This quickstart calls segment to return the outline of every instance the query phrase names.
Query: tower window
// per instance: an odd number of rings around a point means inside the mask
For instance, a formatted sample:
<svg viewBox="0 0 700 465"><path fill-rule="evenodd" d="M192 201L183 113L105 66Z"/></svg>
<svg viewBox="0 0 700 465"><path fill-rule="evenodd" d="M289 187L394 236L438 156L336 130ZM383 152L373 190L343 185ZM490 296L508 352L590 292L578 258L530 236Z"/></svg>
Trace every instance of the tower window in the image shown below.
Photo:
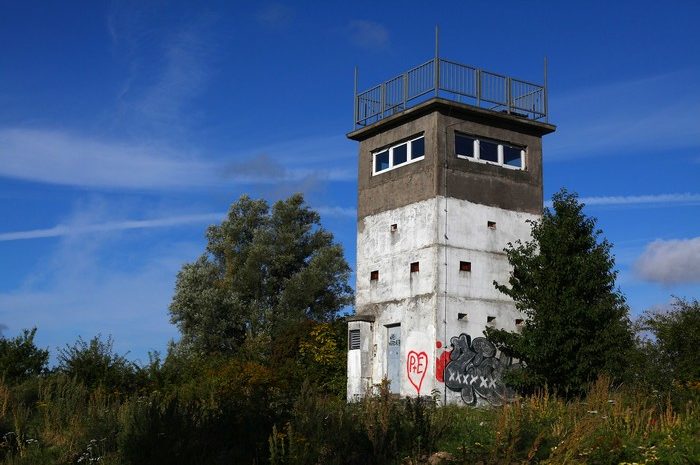
<svg viewBox="0 0 700 465"><path fill-rule="evenodd" d="M485 140L479 140L478 145L479 159L482 160L493 163L499 163L499 145L491 141Z"/></svg>
<svg viewBox="0 0 700 465"><path fill-rule="evenodd" d="M390 230L392 233L396 232L398 228L397 224L391 224L390 229Z"/></svg>
<svg viewBox="0 0 700 465"><path fill-rule="evenodd" d="M399 165L404 163L409 159L407 158L408 152L408 144L402 144L397 146L392 149L393 155L393 162L394 166Z"/></svg>
<svg viewBox="0 0 700 465"><path fill-rule="evenodd" d="M465 272L471 272L471 262L465 261L460 261L460 263L459 270Z"/></svg>
<svg viewBox="0 0 700 465"><path fill-rule="evenodd" d="M419 262L414 262L410 264L410 273L419 272Z"/></svg>
<svg viewBox="0 0 700 465"><path fill-rule="evenodd" d="M466 320L467 318L467 314L465 313L459 313L457 314L458 320Z"/></svg>
<svg viewBox="0 0 700 465"><path fill-rule="evenodd" d="M373 175L396 168L403 165L424 159L425 151L424 135L381 150L373 153Z"/></svg>
<svg viewBox="0 0 700 465"><path fill-rule="evenodd" d="M519 319L515 319L515 322L516 326L520 326L523 325L524 321L523 319L517 318Z"/></svg>
<svg viewBox="0 0 700 465"><path fill-rule="evenodd" d="M496 164L507 168L525 170L525 156L526 148L514 145L504 142L471 136L455 132L455 153L458 158L463 158L490 164Z"/></svg>
<svg viewBox="0 0 700 465"><path fill-rule="evenodd" d="M487 228L495 230L496 228L496 222L494 221L487 221Z"/></svg>
<svg viewBox="0 0 700 465"><path fill-rule="evenodd" d="M421 137L412 141L411 142L411 158L412 160L420 158L425 155L425 146L424 137Z"/></svg>
<svg viewBox="0 0 700 465"><path fill-rule="evenodd" d="M389 151L385 150L375 155L375 172L382 171L388 169L390 165L389 162L390 160L389 155Z"/></svg>
<svg viewBox="0 0 700 465"><path fill-rule="evenodd" d="M370 276L370 281L377 281L379 278L379 271L377 270L373 270L375 271L371 271Z"/></svg>
<svg viewBox="0 0 700 465"><path fill-rule="evenodd" d="M517 168L521 168L522 166L523 149L507 145L503 145L503 164L509 166Z"/></svg>
<svg viewBox="0 0 700 465"><path fill-rule="evenodd" d="M359 328L354 330L350 330L348 339L349 343L349 350L353 350L360 349L360 332Z"/></svg>
<svg viewBox="0 0 700 465"><path fill-rule="evenodd" d="M495 323L496 317L494 316L487 316L487 323Z"/></svg>
<svg viewBox="0 0 700 465"><path fill-rule="evenodd" d="M475 138L461 134L455 132L455 151L458 157L464 157L475 158L476 148L476 144L477 142Z"/></svg>

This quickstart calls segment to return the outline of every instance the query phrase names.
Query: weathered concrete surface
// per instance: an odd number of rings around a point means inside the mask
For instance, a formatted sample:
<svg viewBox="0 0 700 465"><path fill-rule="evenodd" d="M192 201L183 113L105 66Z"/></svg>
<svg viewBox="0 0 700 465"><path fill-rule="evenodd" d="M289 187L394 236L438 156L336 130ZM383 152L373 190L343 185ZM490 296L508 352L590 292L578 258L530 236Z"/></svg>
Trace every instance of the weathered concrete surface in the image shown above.
<svg viewBox="0 0 700 465"><path fill-rule="evenodd" d="M517 330L516 321L524 318L509 298L496 290L492 282L507 283L511 269L503 250L507 243L531 238L528 220L538 219L542 209L542 153L541 136L555 130L553 126L438 99L432 100L349 135L360 142L358 186L358 219L356 285L356 314L349 323L349 329L360 329L362 347L348 353L348 400L355 399L387 375L388 328L400 325L400 357L402 365L398 392L404 396L429 395L436 389L445 402L461 402L469 392L489 402L497 398L483 393L494 383L494 374L487 371L470 371L480 375L480 385L458 392L444 384L444 366L449 362L451 338L463 341L480 337L487 326ZM456 157L454 151L454 131L526 147L525 170L519 170ZM425 159L372 176L372 154L384 148L421 135L425 137ZM494 368L511 362L491 354L487 357ZM471 272L460 271L460 261L471 262ZM419 272L411 272L410 264L419 262ZM379 271L379 280L370 280L371 271Z"/></svg>
<svg viewBox="0 0 700 465"><path fill-rule="evenodd" d="M403 396L428 395L436 388L447 401L459 401L459 394L447 390L439 380L437 360L450 344L450 339L463 333L475 338L481 336L487 325L513 330L517 329L515 320L524 318L510 299L493 288L493 281L507 282L511 269L503 250L508 242L529 238L529 226L526 221L536 219L538 215L501 209L453 198L437 197L359 219L355 319L373 320L363 328L362 341L368 340L366 356L360 360L355 353L349 357L348 397L353 398L364 393L367 386L379 383L387 371L386 347L387 326L401 324L401 353L407 367L402 372L400 391ZM424 373L412 373L408 365L411 353L424 354L428 362ZM460 260L471 262L472 272L459 271ZM421 271L412 273L409 266L414 262L419 262ZM373 270L379 271L379 280L369 280ZM350 329L360 328L358 321L351 321ZM497 223L495 230L487 226L489 221Z"/></svg>
<svg viewBox="0 0 700 465"><path fill-rule="evenodd" d="M360 142L358 181L358 218L425 200L440 195L513 210L539 214L542 208L542 162L541 135L554 131L554 126L439 99L433 99L398 115L384 120L370 127L352 133L348 136ZM457 158L454 153L454 132L470 134L526 147L525 170L518 170ZM372 154L381 149L423 134L425 138L425 159L376 175L372 175Z"/></svg>

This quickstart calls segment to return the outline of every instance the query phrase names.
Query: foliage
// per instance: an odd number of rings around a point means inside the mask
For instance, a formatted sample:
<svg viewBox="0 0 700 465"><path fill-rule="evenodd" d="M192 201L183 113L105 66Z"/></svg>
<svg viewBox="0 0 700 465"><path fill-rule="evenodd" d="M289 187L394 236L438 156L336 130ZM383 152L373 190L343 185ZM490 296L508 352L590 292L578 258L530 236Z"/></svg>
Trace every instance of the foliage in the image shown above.
<svg viewBox="0 0 700 465"><path fill-rule="evenodd" d="M48 350L39 349L34 342L34 338L38 329L34 328L30 330L24 329L22 334L12 339L0 338L0 377L9 383L18 382L28 378L39 374L45 370L48 362L49 354Z"/></svg>
<svg viewBox="0 0 700 465"><path fill-rule="evenodd" d="M376 386L376 392L367 396L360 402L347 404L344 400L322 395L311 386L306 384L295 404L291 419L281 428L274 427L269 439L270 453L270 463L274 465L298 465L315 463L332 464L395 464L401 456L422 457L435 450L438 442L447 429L447 418L432 398L398 399L390 394L388 381Z"/></svg>
<svg viewBox="0 0 700 465"><path fill-rule="evenodd" d="M647 311L637 320L635 326L640 337L641 367L638 381L649 384L654 388L666 392L675 383L686 385L700 391L700 364L698 363L700 342L700 303L697 299L689 300L675 297L669 309Z"/></svg>
<svg viewBox="0 0 700 465"><path fill-rule="evenodd" d="M270 417L266 406L273 398L259 387L269 385L268 375L253 368L234 364L225 370L220 359L201 369L196 390L187 385L144 393L115 396L100 387L90 388L72 378L56 373L37 378L37 382L19 385L0 384L0 463L29 465L98 463L103 464L267 464L419 464L436 463L434 451L442 451L443 463L484 464L540 463L544 464L697 463L700 458L700 415L697 398L679 409L647 392L619 388L611 389L609 380L601 379L590 388L585 398L567 401L543 391L498 408L476 409L464 406L438 407L434 399L397 399L382 386L356 404L320 392L308 382L296 398L289 416Z"/></svg>
<svg viewBox="0 0 700 465"><path fill-rule="evenodd" d="M545 385L572 396L582 393L587 385L601 373L616 375L622 372L626 364L626 357L633 345L633 341L624 297L615 287L616 274L610 243L605 240L600 241L595 219L586 216L576 195L563 190L553 196L553 209L546 208L541 220L532 222L532 241L509 243L505 250L513 269L508 285L494 282L496 287L515 301L517 307L528 316L521 334L488 328L487 335L501 351L525 361L526 365L524 369L510 375L510 382L528 391Z"/></svg>
<svg viewBox="0 0 700 465"><path fill-rule="evenodd" d="M564 463L699 463L700 420L693 351L697 346L697 301L676 301L673 313L647 314L640 327L652 336L635 355L649 359L657 369L679 359L678 371L663 371L675 379L666 392L612 388L609 380L602 378L581 398L561 399L543 390L496 409L476 409L463 406L439 406L434 398L400 399L391 395L385 382L357 403L345 402L345 358L347 327L335 314L348 300L347 265L333 239L318 226L318 216L307 209L298 195L268 210L264 202L241 198L224 224L209 229L209 249L199 262L184 267L170 312L182 316L183 343L171 343L165 358L154 352L144 368L114 352L112 338L77 342L58 351L58 368L49 372L44 369L48 353L33 346L34 329L11 341L0 342L0 363L5 363L5 378L0 380L0 463L17 465L72 464L276 464L461 464ZM528 330L538 337L542 325L560 329L551 308L564 308L561 318L583 318L581 331L566 334L583 338L611 312L609 323L625 336L624 301L613 288L614 274L600 264L612 264L607 244L597 244L590 220L571 213L564 193L543 221L572 223L537 233L546 239L534 248L551 260L520 257L535 277L548 275L536 266L578 271L591 282L585 286L572 277L540 286L544 296L558 295L559 305L548 305L545 297L523 293L545 317ZM598 268L580 258L561 257L562 251L584 250ZM535 282L518 266L514 267L517 287ZM585 316L577 298L588 291L593 315ZM573 391L586 377L581 376L573 387L562 383L555 386ZM605 354L582 348L582 356L599 357ZM614 332L595 335L604 346ZM542 383L541 372L525 372ZM218 317L229 318L219 326L211 326ZM560 233L561 250L551 242ZM32 355L3 358L5 353Z"/></svg>
<svg viewBox="0 0 700 465"><path fill-rule="evenodd" d="M226 221L208 228L206 252L195 262L185 265L178 275L175 293L170 308L171 318L181 331L184 343L203 353L232 353L242 346L246 338L270 339L288 323L306 320L327 321L351 301L351 288L347 285L350 269L344 258L341 246L334 242L332 234L321 227L319 214L307 207L302 196L298 193L286 200L275 203L270 212L267 201L242 197L230 207ZM259 350L264 350L267 345L263 342Z"/></svg>
<svg viewBox="0 0 700 465"><path fill-rule="evenodd" d="M425 399L397 399L385 394L381 389L357 403L348 404L319 396L311 388L300 395L291 420L281 428L274 428L269 440L271 463L277 465L314 464L425 464L444 463L463 464L564 463L581 464L660 463L677 464L696 463L700 458L700 444L696 439L700 433L700 414L694 401L679 411L644 392L611 387L609 379L601 378L589 387L585 398L567 401L544 390L495 409L476 409L464 406L438 407Z"/></svg>
<svg viewBox="0 0 700 465"><path fill-rule="evenodd" d="M80 336L72 346L68 344L58 352L57 357L58 364L57 371L70 377L74 377L79 381L89 387L102 386L110 391L125 392L133 391L137 387L140 371L139 366L113 351L113 340L110 335L105 341L99 335L86 342Z"/></svg>
<svg viewBox="0 0 700 465"><path fill-rule="evenodd" d="M567 402L544 391L498 409L484 425L491 433L486 441L463 443L462 454L492 464L529 463L558 464L563 463L617 464L624 463L694 463L700 458L700 444L694 439L700 432L700 416L696 404L691 403L678 413L668 404L659 404L651 397L638 391L612 390L608 379L602 378L591 386L585 398Z"/></svg>

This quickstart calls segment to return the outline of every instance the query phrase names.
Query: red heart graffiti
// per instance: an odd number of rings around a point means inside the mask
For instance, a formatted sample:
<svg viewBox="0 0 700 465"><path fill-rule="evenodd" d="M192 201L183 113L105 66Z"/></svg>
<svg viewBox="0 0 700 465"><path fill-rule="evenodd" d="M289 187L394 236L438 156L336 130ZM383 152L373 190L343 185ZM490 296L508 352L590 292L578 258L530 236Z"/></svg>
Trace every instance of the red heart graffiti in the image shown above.
<svg viewBox="0 0 700 465"><path fill-rule="evenodd" d="M421 387L427 371L428 359L426 352L421 352L409 351L407 358L407 371L408 379L415 388L420 396Z"/></svg>

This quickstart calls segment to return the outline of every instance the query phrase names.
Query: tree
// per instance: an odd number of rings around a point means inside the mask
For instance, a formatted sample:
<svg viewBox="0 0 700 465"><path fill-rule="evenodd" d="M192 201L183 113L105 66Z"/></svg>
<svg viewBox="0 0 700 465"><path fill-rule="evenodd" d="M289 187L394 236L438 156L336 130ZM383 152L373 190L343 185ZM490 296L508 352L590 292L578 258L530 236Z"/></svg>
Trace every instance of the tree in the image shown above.
<svg viewBox="0 0 700 465"><path fill-rule="evenodd" d="M644 380L660 390L670 388L674 382L684 384L695 382L700 382L700 365L698 361L700 357L700 303L697 299L689 300L675 297L669 309L649 311L645 312L636 322L638 332L652 337L642 337L641 344L644 366Z"/></svg>
<svg viewBox="0 0 700 465"><path fill-rule="evenodd" d="M45 370L48 362L49 354L48 350L39 349L34 342L37 327L30 330L26 329L18 336L12 339L0 338L0 379L4 379L8 383L20 382L27 378L40 374Z"/></svg>
<svg viewBox="0 0 700 465"><path fill-rule="evenodd" d="M208 227L206 251L196 262L184 265L177 278L175 294L170 306L171 320L181 331L182 343L202 353L233 353L240 349L245 341L256 339L269 341L287 325L307 320L329 321L352 300L352 291L348 284L350 269L344 258L341 246L335 243L332 235L321 227L319 215L307 207L301 194L296 194L286 200L275 203L271 210L266 201L243 196L230 207L227 218L220 224Z"/></svg>
<svg viewBox="0 0 700 465"><path fill-rule="evenodd" d="M113 340L110 335L105 341L98 334L88 342L79 337L73 345L66 344L65 348L59 349L57 357L58 364L56 371L74 378L91 388L102 386L110 390L125 393L133 391L137 386L140 368L133 362L129 361L126 357L115 353L113 349Z"/></svg>
<svg viewBox="0 0 700 465"><path fill-rule="evenodd" d="M584 205L578 201L577 195L563 189L554 195L552 209L546 208L541 220L531 222L532 241L509 243L505 251L513 268L507 285L495 282L496 288L513 299L517 307L528 316L520 334L490 328L486 335L505 353L525 361L525 368L510 375L510 381L516 386L526 390L546 385L563 393L577 395L585 391L587 384L604 372L615 378L621 377L626 365L626 356L633 347L633 339L624 297L615 286L616 275L610 243L606 240L598 241L601 231L596 229L596 220L583 214Z"/></svg>

